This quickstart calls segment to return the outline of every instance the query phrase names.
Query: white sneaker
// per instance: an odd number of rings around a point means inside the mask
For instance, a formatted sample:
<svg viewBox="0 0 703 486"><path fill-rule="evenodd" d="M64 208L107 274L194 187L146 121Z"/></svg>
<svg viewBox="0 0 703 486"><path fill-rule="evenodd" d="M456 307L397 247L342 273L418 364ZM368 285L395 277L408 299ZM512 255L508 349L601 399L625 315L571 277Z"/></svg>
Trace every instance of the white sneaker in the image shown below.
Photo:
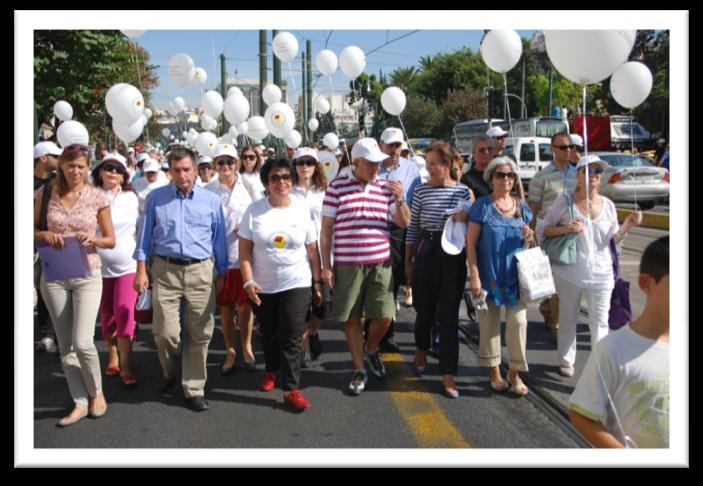
<svg viewBox="0 0 703 486"><path fill-rule="evenodd" d="M572 366L569 367L561 367L560 366L559 371L562 376L569 377L573 377L575 372L575 368Z"/></svg>
<svg viewBox="0 0 703 486"><path fill-rule="evenodd" d="M37 351L46 352L57 353L57 347L55 341L50 337L44 337L37 343L36 348Z"/></svg>

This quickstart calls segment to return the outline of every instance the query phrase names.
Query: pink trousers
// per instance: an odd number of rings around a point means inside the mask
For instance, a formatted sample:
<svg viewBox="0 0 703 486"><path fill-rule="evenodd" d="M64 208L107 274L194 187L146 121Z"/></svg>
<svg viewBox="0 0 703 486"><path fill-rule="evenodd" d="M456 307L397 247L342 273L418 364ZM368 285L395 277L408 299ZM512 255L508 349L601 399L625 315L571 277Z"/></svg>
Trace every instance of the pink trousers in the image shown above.
<svg viewBox="0 0 703 486"><path fill-rule="evenodd" d="M102 296L100 306L100 315L103 339L113 335L116 331L116 337L134 340L135 328L134 309L138 294L133 287L135 273L131 273L117 278L103 278L103 285Z"/></svg>

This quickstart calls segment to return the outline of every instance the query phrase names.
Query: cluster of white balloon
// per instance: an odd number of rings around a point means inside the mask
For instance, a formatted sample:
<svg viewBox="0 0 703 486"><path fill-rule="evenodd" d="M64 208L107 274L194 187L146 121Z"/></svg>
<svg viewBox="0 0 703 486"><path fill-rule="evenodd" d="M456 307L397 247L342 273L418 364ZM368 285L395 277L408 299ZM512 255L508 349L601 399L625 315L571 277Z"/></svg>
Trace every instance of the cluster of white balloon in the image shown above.
<svg viewBox="0 0 703 486"><path fill-rule="evenodd" d="M114 132L118 138L128 144L134 141L141 135L151 113L151 110L147 111L145 109L143 96L136 87L126 83L118 83L110 88L107 93L105 99L105 105L112 118L112 127Z"/></svg>

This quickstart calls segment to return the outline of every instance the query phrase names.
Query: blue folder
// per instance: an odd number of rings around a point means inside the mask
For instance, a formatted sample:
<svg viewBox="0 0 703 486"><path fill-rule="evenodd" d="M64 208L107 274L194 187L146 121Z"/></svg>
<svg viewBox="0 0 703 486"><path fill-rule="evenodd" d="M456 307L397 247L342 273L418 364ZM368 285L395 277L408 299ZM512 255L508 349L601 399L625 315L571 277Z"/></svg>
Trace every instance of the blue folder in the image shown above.
<svg viewBox="0 0 703 486"><path fill-rule="evenodd" d="M87 255L86 248L74 237L64 238L64 246L59 250L52 248L47 242L43 241L37 242L37 248L45 277L47 282L77 278L86 278L92 275Z"/></svg>

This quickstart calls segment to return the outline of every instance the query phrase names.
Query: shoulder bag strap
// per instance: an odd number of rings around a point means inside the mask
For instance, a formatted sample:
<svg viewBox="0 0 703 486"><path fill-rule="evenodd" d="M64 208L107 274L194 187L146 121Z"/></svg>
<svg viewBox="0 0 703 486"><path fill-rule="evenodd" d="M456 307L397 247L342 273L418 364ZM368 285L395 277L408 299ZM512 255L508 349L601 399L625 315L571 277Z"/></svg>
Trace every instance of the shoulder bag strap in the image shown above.
<svg viewBox="0 0 703 486"><path fill-rule="evenodd" d="M51 195L53 186L52 182L49 182L44 185L41 204L40 211L39 231L47 231L48 227L47 220L48 204L50 200Z"/></svg>

